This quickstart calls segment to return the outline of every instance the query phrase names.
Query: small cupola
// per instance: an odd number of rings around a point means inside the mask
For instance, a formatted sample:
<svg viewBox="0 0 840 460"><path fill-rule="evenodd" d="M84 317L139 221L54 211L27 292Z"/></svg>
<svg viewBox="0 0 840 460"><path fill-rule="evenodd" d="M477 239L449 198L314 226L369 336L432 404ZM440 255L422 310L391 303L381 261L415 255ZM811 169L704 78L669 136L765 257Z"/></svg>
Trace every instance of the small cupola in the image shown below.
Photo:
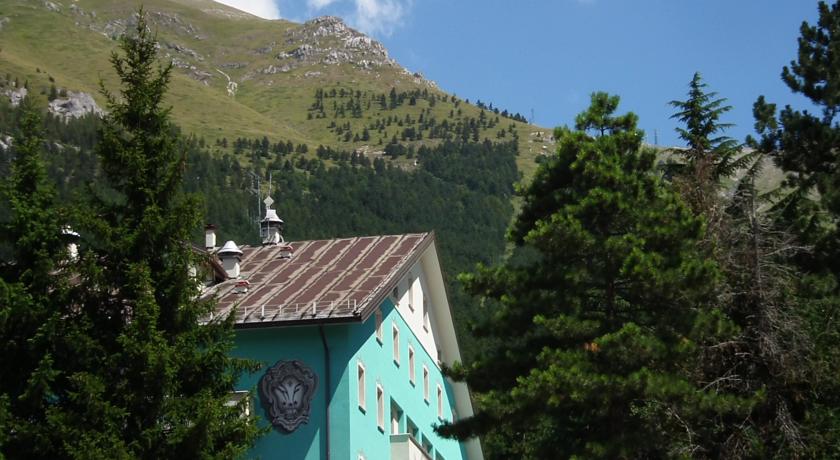
<svg viewBox="0 0 840 460"><path fill-rule="evenodd" d="M223 247L218 250L217 254L228 277L234 279L239 277L240 273L240 263L243 252L238 247L234 241L228 240Z"/></svg>
<svg viewBox="0 0 840 460"><path fill-rule="evenodd" d="M276 245L284 242L282 235L284 221L279 218L275 209L271 209L274 200L268 197L263 201L266 205L266 213L265 217L261 222L261 237L263 238L262 245Z"/></svg>

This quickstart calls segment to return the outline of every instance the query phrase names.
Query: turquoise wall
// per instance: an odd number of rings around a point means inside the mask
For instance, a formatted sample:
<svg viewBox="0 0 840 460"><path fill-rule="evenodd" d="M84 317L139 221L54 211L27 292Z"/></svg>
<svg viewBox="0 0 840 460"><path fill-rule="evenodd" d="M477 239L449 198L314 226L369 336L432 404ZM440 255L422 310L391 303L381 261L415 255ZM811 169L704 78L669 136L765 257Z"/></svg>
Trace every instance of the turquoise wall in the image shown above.
<svg viewBox="0 0 840 460"><path fill-rule="evenodd" d="M318 375L318 386L312 401L309 421L290 434L281 433L273 428L256 443L246 458L321 460L326 444L325 416L326 398L330 397L330 458L356 460L360 454L367 460L390 459L391 403L397 403L403 412L400 423L401 432L405 432L408 418L418 427L419 438L434 447L433 458L452 460L464 458L462 446L457 442L440 438L432 431L432 425L438 422L436 385L441 384L444 390L444 416L449 421L452 417L450 402L453 393L433 361L413 335L398 311L388 299L381 306L383 313L383 341L379 343L375 334L375 314L364 323L323 326L330 353L330 388L326 388L324 351L318 326L312 326L237 330L233 355L259 361L264 367L254 374L243 376L238 385L238 390L254 390L255 400L252 406L263 427L268 425L255 390L266 368L281 360L300 360ZM366 411L360 410L358 405L357 362L363 362L366 374ZM376 383L382 384L385 404L384 431L377 427ZM392 325L396 325L400 332L400 364L394 364L393 357ZM408 346L411 342L415 353L415 384L409 383L408 364ZM423 363L430 371L429 402L423 400Z"/></svg>
<svg viewBox="0 0 840 460"><path fill-rule="evenodd" d="M237 390L253 390L254 398L252 409L259 417L260 426L268 426L263 409L259 402L257 388L259 380L268 367L273 365L279 360L299 360L311 368L318 375L318 384L311 405L310 418L308 424L302 424L291 434L281 433L272 428L267 434L260 438L249 453L248 458L274 459L281 458L313 460L321 460L320 453L325 445L324 433L319 428L323 426L325 417L324 368L323 350L320 337L316 328L282 328L236 330L236 345L233 351L235 356L256 360L263 364L261 370L253 374L243 376L238 386Z"/></svg>

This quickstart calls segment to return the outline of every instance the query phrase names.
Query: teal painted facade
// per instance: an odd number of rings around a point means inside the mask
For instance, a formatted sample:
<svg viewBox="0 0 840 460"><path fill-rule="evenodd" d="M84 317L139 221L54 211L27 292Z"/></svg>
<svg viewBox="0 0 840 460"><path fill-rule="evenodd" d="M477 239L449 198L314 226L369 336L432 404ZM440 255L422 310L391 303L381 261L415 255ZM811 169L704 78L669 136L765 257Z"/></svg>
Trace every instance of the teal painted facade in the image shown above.
<svg viewBox="0 0 840 460"><path fill-rule="evenodd" d="M246 458L314 460L326 458L326 407L329 399L329 439L331 459L378 460L391 458L391 443L392 423L397 422L399 433L410 432L419 443L427 448L432 459L456 460L465 458L463 446L456 441L441 438L434 433L432 426L440 422L438 415L438 385L442 394L441 406L443 419L452 421L453 392L434 361L417 339L391 300L386 299L380 306L382 313L382 340L377 339L375 314L363 323L348 323L335 325L282 327L237 330L234 355L259 361L264 366L260 372L242 377L237 390L255 390L266 368L281 360L300 360L317 373L318 385L312 401L309 422L301 425L290 435L273 429L260 439ZM358 364L364 367L364 409L359 404ZM258 396L255 391L252 407L263 425L268 425ZM327 388L326 357L320 327L329 348L330 384ZM414 383L409 382L409 345L414 351ZM383 408L381 428L378 418L377 389L381 387ZM394 329L398 331L399 363L394 360ZM424 398L424 366L428 370L429 388L428 400Z"/></svg>

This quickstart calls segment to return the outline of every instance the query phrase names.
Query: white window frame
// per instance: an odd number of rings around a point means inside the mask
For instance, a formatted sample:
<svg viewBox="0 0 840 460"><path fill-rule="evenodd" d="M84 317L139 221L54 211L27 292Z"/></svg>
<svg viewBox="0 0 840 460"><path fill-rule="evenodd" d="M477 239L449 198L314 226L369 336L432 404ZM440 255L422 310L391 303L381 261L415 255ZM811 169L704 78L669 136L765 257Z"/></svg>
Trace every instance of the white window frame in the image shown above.
<svg viewBox="0 0 840 460"><path fill-rule="evenodd" d="M409 381L411 385L415 385L415 355L414 348L409 343L408 348L408 363L409 371L408 369L409 377Z"/></svg>
<svg viewBox="0 0 840 460"><path fill-rule="evenodd" d="M437 392L437 412L439 420L444 418L443 407L443 390L440 384L437 384L436 388Z"/></svg>
<svg viewBox="0 0 840 460"><path fill-rule="evenodd" d="M423 368L423 391L424 401L428 403L430 395L429 394L430 390L429 385L430 376L428 368L424 363Z"/></svg>
<svg viewBox="0 0 840 460"><path fill-rule="evenodd" d="M375 313L375 333L377 341L381 344L383 343L383 333L382 329L383 319L383 315L381 309L378 308Z"/></svg>
<svg viewBox="0 0 840 460"><path fill-rule="evenodd" d="M366 376L365 366L359 361L357 364L357 396L358 406L362 411L366 411L366 400L365 396Z"/></svg>
<svg viewBox="0 0 840 460"><path fill-rule="evenodd" d="M393 359L394 363L398 366L400 365L400 332L398 327L396 323L392 323L393 355Z"/></svg>
<svg viewBox="0 0 840 460"><path fill-rule="evenodd" d="M415 308L414 303L414 282L415 281L410 278L408 280L408 305L410 312L414 312Z"/></svg>
<svg viewBox="0 0 840 460"><path fill-rule="evenodd" d="M236 390L229 393L226 401L225 402L225 407L235 407L241 403L241 401L245 400L245 403L243 405L241 413L241 417L249 417L251 413L251 401L249 393L251 393L247 390Z"/></svg>
<svg viewBox="0 0 840 460"><path fill-rule="evenodd" d="M401 410L396 407L396 403L392 401L390 409L391 410L391 414L390 418L391 422L391 427L390 434L395 435L400 433L400 426Z"/></svg>
<svg viewBox="0 0 840 460"><path fill-rule="evenodd" d="M427 333L430 328L430 321L429 304L428 300L424 297L423 302L423 328Z"/></svg>
<svg viewBox="0 0 840 460"><path fill-rule="evenodd" d="M385 399L384 394L384 390L381 384L376 384L376 393L377 415L377 425L380 430L384 432L385 430L385 414L384 401Z"/></svg>

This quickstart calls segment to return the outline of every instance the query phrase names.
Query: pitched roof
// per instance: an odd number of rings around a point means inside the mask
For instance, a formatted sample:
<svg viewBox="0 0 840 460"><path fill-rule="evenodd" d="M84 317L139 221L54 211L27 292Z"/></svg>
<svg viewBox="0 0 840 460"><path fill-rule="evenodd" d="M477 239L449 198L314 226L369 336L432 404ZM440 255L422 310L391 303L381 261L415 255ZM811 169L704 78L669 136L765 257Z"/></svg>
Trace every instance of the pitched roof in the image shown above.
<svg viewBox="0 0 840 460"><path fill-rule="evenodd" d="M292 242L287 244L294 248L290 258L283 258L281 254L282 245L241 246L240 279L231 279L214 286L206 292L205 296L216 295L219 299L215 315L229 315L235 306L235 322L238 327L262 327L309 323L341 322L365 320L385 298L404 274L417 260L434 239L433 233L361 237ZM236 286L245 284L247 280L247 292Z"/></svg>

